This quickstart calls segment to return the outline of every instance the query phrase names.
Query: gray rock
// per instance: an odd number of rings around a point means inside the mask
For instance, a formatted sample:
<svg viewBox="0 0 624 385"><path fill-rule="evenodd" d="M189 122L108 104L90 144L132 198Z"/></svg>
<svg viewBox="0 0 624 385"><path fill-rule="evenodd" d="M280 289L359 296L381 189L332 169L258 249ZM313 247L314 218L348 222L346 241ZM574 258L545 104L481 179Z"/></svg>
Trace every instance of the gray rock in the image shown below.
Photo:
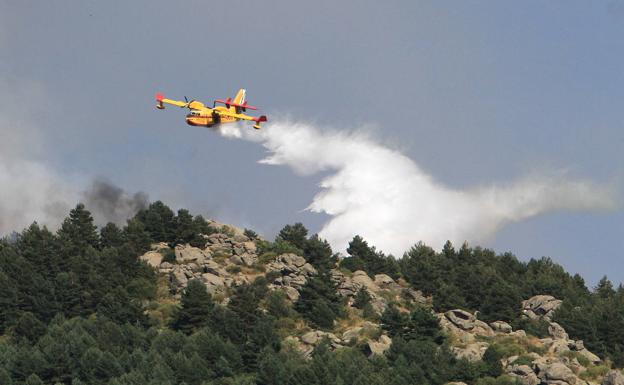
<svg viewBox="0 0 624 385"><path fill-rule="evenodd" d="M508 333L512 336L514 336L520 338L525 338L527 335L525 331L523 330L517 330L510 333Z"/></svg>
<svg viewBox="0 0 624 385"><path fill-rule="evenodd" d="M225 286L225 280L221 277L217 275L210 273L205 273L201 275L203 281L206 285L207 286Z"/></svg>
<svg viewBox="0 0 624 385"><path fill-rule="evenodd" d="M450 321L456 326L463 330L468 331L473 329L475 325L475 321L476 319L473 314L459 309L453 309L455 310L450 310L445 313L446 318Z"/></svg>
<svg viewBox="0 0 624 385"><path fill-rule="evenodd" d="M548 327L548 331L549 335L553 337L555 339L566 340L566 341L570 338L564 328L557 323L553 322L550 322Z"/></svg>
<svg viewBox="0 0 624 385"><path fill-rule="evenodd" d="M242 260L243 264L247 266L251 266L257 263L258 259L256 255L255 254L243 253L240 257Z"/></svg>
<svg viewBox="0 0 624 385"><path fill-rule="evenodd" d="M178 288L184 286L188 283L188 279L184 271L180 268L175 268L172 272L171 276L173 285Z"/></svg>
<svg viewBox="0 0 624 385"><path fill-rule="evenodd" d="M600 363L601 361L600 357L599 357L595 354L585 348L582 349L577 352L588 359L591 363L595 365Z"/></svg>
<svg viewBox="0 0 624 385"><path fill-rule="evenodd" d="M257 252L257 247L255 243L251 241L247 241L249 242L244 242L243 245L244 249L249 253L254 254Z"/></svg>
<svg viewBox="0 0 624 385"><path fill-rule="evenodd" d="M299 299L300 295L298 291L294 288L289 286L284 286L283 289L287 296L292 302L296 302Z"/></svg>
<svg viewBox="0 0 624 385"><path fill-rule="evenodd" d="M490 337L495 335L495 334L491 327L486 323L478 319L474 321L474 326L472 330L472 334L473 333L480 336L485 336Z"/></svg>
<svg viewBox="0 0 624 385"><path fill-rule="evenodd" d="M550 345L548 347L548 352L552 354L559 355L559 356L564 354L570 351L568 344L566 340L558 339L556 339L546 345Z"/></svg>
<svg viewBox="0 0 624 385"><path fill-rule="evenodd" d="M420 290L415 290L412 288L405 288L402 292L402 296L409 301L415 303L425 305L431 302L431 298L432 297L426 298Z"/></svg>
<svg viewBox="0 0 624 385"><path fill-rule="evenodd" d="M556 362L549 366L542 372L539 373L539 377L548 384L557 383L554 381L562 381L568 384L573 385L577 384L577 378L575 374L566 366L562 363Z"/></svg>
<svg viewBox="0 0 624 385"><path fill-rule="evenodd" d="M317 274L317 270L310 264L309 263L305 263L301 268L301 273L304 275L308 276L315 275Z"/></svg>
<svg viewBox="0 0 624 385"><path fill-rule="evenodd" d="M374 283L378 286L383 287L381 286L386 286L392 284L396 283L395 282L391 277L385 274L376 274L374 277Z"/></svg>
<svg viewBox="0 0 624 385"><path fill-rule="evenodd" d="M381 335L377 342L372 340L367 342L368 350L370 351L370 355L377 355L381 356L391 347L392 343L391 338L384 334L385 335Z"/></svg>
<svg viewBox="0 0 624 385"><path fill-rule="evenodd" d="M624 376L621 371L617 370L611 370L604 378L601 384L602 385L624 385Z"/></svg>
<svg viewBox="0 0 624 385"><path fill-rule="evenodd" d="M507 334L512 332L512 326L506 322L502 321L494 321L489 324L492 329L496 332L500 333Z"/></svg>
<svg viewBox="0 0 624 385"><path fill-rule="evenodd" d="M471 343L464 347L452 347L451 350L456 357L461 359L462 358L466 359L469 361L474 362L478 361L482 359L485 352L489 346L489 344L485 342L475 342Z"/></svg>
<svg viewBox="0 0 624 385"><path fill-rule="evenodd" d="M308 332L301 336L301 341L306 344L311 345L316 345L322 340L326 338L329 340L333 347L339 347L341 341L332 333L325 332L318 330L315 330Z"/></svg>
<svg viewBox="0 0 624 385"><path fill-rule="evenodd" d="M531 319L542 319L550 321L555 310L561 305L562 301L555 298L555 297L548 295L538 295L522 302L522 310L524 315Z"/></svg>
<svg viewBox="0 0 624 385"><path fill-rule="evenodd" d="M230 262L236 265L243 265L244 263L242 257L238 255L234 255L229 258L229 260Z"/></svg>
<svg viewBox="0 0 624 385"><path fill-rule="evenodd" d="M176 261L179 263L193 262L202 263L206 260L206 256L204 253L204 251L196 247L193 247L187 244L188 245L177 245L174 250L175 251Z"/></svg>
<svg viewBox="0 0 624 385"><path fill-rule="evenodd" d="M363 329L362 327L355 327L353 328L348 330L343 333L342 338L343 341L348 342L354 339L358 338Z"/></svg>
<svg viewBox="0 0 624 385"><path fill-rule="evenodd" d="M293 267L299 268L305 265L306 264L306 260L302 257L295 254L289 253L287 254L283 254L277 257L278 261L283 263L288 266L295 266ZM299 269L294 269L295 272Z"/></svg>
<svg viewBox="0 0 624 385"><path fill-rule="evenodd" d="M149 251L138 258L143 261L144 261L151 266L155 268L157 268L161 265L163 256L157 251Z"/></svg>
<svg viewBox="0 0 624 385"><path fill-rule="evenodd" d="M513 378L517 378L522 385L538 385L540 382L540 380L530 367L527 365L512 365L506 368L506 373Z"/></svg>
<svg viewBox="0 0 624 385"><path fill-rule="evenodd" d="M304 286L307 282L307 279L302 275L298 275L290 281L289 285L296 287L300 287Z"/></svg>
<svg viewBox="0 0 624 385"><path fill-rule="evenodd" d="M351 280L356 289L356 293L360 288L366 288L369 293L375 293L381 290L373 281L366 272L359 270L354 272L351 278Z"/></svg>
<svg viewBox="0 0 624 385"><path fill-rule="evenodd" d="M219 264L213 260L208 260L201 265L202 268L205 272L220 276L227 276L228 274L224 268L224 267Z"/></svg>

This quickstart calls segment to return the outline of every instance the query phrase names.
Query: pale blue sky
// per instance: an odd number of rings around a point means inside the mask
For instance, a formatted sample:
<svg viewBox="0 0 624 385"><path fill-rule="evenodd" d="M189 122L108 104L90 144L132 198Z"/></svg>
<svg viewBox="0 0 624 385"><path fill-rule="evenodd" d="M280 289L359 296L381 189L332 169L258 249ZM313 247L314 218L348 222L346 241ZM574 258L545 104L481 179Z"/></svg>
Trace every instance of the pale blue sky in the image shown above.
<svg viewBox="0 0 624 385"><path fill-rule="evenodd" d="M239 86L247 87L249 101L271 116L282 114L338 129L369 126L381 141L400 149L441 182L456 188L508 181L534 170L566 170L571 177L588 178L600 183L621 184L624 168L624 1L342 1L247 1L209 2L123 1L41 2L0 0L0 73L14 85L35 83L41 87L35 105L28 106L42 133L45 149L40 156L60 173L107 177L129 191L143 190L158 199L271 235L285 224L300 221L316 232L325 218L301 210L309 204L321 176L301 178L285 168L255 164L264 151L256 144L227 140L209 132L184 125L180 110L155 111L152 104L155 91L207 100L232 95ZM607 213L552 213L506 227L487 245L499 251L510 250L523 259L548 255L573 272L580 272L591 284L606 274L618 282L624 280L624 210Z"/></svg>

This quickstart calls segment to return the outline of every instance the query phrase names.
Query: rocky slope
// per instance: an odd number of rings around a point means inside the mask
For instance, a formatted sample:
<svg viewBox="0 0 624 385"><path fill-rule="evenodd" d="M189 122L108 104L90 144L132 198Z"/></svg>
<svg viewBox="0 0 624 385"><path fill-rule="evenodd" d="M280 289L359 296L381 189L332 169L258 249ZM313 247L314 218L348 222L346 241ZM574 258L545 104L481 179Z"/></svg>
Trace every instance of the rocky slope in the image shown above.
<svg viewBox="0 0 624 385"><path fill-rule="evenodd" d="M441 326L451 338L453 353L458 357L473 361L480 361L488 347L496 343L507 353L501 360L505 374L524 385L546 384L551 385L624 385L624 377L619 370L610 370L610 365L584 347L583 341L570 339L564 328L552 321L552 314L563 302L548 295L538 295L522 302L519 306L524 317L535 320L543 320L548 323L548 337L540 338L529 335L523 330L514 330L508 323L501 321L486 323L478 319L478 315L459 309L437 314ZM176 245L173 249L164 243L156 244L141 258L160 272L166 278L174 298L178 298L190 280L199 279L205 284L215 300L227 303L229 287L252 281L259 276L266 276L271 290L282 290L290 301L297 301L301 289L311 276L317 275L316 269L301 256L290 253L274 256L258 255L257 241L248 237L239 229L212 222L211 226L218 231L206 237L206 247L199 248L188 245ZM379 324L363 320L350 311L349 317L337 323L331 332L312 329L306 325L299 325L293 334L284 337L284 341L308 356L320 341L327 339L333 349L359 344L366 347L371 355L384 353L392 343L391 338L383 333ZM363 271L348 272L332 269L331 274L339 295L344 296L350 308L357 292L363 288L369 293L373 310L380 315L390 302L399 303L406 309L417 305L430 306L431 300L401 280L397 281L382 273L371 278Z"/></svg>

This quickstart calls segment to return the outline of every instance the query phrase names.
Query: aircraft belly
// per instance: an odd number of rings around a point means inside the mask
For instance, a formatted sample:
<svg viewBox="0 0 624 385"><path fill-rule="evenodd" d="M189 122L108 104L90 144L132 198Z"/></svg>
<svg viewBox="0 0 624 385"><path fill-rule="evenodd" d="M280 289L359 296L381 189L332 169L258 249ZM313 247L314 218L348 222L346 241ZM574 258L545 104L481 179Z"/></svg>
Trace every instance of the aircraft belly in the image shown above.
<svg viewBox="0 0 624 385"><path fill-rule="evenodd" d="M207 127L214 125L212 118L208 117L190 117L186 119L188 125L195 126L209 126Z"/></svg>

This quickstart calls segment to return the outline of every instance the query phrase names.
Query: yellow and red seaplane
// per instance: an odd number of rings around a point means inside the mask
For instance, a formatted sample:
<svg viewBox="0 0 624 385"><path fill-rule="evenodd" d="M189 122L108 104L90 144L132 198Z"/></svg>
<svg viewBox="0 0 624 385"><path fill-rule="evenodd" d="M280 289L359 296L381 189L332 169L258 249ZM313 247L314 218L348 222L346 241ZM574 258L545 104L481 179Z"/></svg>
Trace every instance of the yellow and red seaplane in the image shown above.
<svg viewBox="0 0 624 385"><path fill-rule="evenodd" d="M200 126L209 127L225 123L231 123L243 120L252 121L256 123L252 126L256 129L260 129L260 123L268 121L265 115L257 117L250 116L245 114L246 110L257 110L257 108L247 104L246 98L246 89L240 89L233 100L230 98L223 100L218 99L214 100L212 108L205 106L202 102L195 100L188 100L185 96L185 102L167 99L160 93L156 93L157 109L165 109L165 104L168 104L191 110L186 116L186 123L193 126Z"/></svg>

